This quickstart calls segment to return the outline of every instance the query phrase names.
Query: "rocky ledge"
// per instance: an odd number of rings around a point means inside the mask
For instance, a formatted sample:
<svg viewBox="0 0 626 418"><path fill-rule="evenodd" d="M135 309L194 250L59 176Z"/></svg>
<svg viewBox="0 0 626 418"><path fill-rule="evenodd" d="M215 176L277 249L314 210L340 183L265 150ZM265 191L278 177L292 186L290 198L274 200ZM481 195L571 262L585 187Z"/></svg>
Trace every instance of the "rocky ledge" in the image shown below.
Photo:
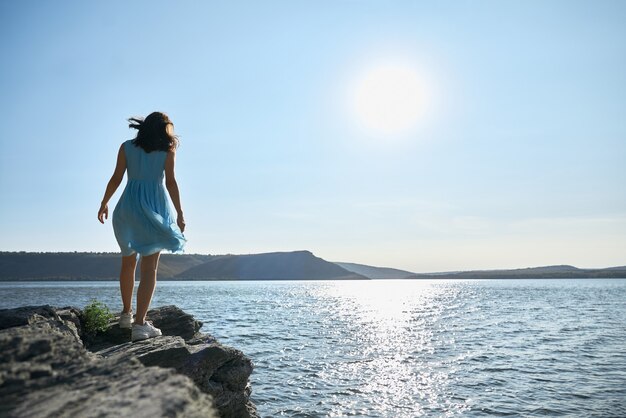
<svg viewBox="0 0 626 418"><path fill-rule="evenodd" d="M0 416L17 417L218 417L257 418L256 408L249 398L251 390L248 379L252 371L252 362L240 351L222 345L209 335L199 333L201 323L175 306L161 307L148 312L148 317L163 333L162 337L130 343L130 330L119 329L116 318L105 333L92 337L84 332L81 323L81 311L75 308L55 308L48 305L0 310Z"/></svg>

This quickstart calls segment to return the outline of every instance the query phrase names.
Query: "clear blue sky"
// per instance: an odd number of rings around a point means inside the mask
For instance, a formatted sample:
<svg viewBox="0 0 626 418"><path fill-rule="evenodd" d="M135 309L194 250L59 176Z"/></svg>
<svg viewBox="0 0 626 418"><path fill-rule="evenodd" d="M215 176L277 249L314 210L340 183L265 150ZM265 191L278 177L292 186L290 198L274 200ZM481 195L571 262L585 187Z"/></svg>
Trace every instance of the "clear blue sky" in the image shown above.
<svg viewBox="0 0 626 418"><path fill-rule="evenodd" d="M4 1L0 3L0 113L2 117L0 164L0 251L118 251L110 223L100 226L95 216L120 143L133 136L124 119L158 110L169 113L181 138L177 170L187 221L188 253L247 253L307 249L326 259L396 267L419 272L564 264L595 268L626 263L626 1L353 1L182 2L160 1ZM399 64L414 70L428 90L427 111L409 132L386 135L364 129L351 107L356 82L375 67Z"/></svg>

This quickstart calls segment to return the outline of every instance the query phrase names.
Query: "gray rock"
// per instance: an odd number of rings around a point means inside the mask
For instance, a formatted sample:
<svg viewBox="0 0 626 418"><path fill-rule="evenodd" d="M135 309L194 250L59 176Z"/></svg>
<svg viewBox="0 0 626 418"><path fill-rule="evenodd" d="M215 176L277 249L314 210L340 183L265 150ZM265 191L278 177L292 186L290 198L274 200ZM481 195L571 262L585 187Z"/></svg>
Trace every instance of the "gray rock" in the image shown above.
<svg viewBox="0 0 626 418"><path fill-rule="evenodd" d="M181 417L198 418L217 417L209 396L203 393L188 379L171 370L155 368L139 368L119 367L115 373L111 373L111 366L105 362L100 365L105 366L105 370L91 369L88 375L63 384L57 384L46 389L27 393L20 400L19 404L10 412L9 416L22 417L155 417Z"/></svg>
<svg viewBox="0 0 626 418"><path fill-rule="evenodd" d="M0 329L4 329L17 326L33 324L32 323L48 319L59 319L54 308L48 305L42 306L28 306L11 309L4 309L0 310Z"/></svg>
<svg viewBox="0 0 626 418"><path fill-rule="evenodd" d="M190 379L171 370L157 367L146 368L135 358L103 358L87 351L75 337L72 327L63 320L50 318L27 325L5 328L0 333L0 416L19 417L105 417L109 416L164 417L174 416L195 417L215 416L210 396L202 392Z"/></svg>
<svg viewBox="0 0 626 418"><path fill-rule="evenodd" d="M168 306L148 311L148 318L163 331L164 336L133 343L127 342L123 344L110 345L99 349L96 353L106 358L135 358L148 367L156 366L173 368L179 373L191 378L202 391L212 396L215 405L221 417L225 418L229 417L244 418L257 416L256 408L249 398L251 391L248 380L253 368L251 360L238 350L222 345L211 336L199 333L201 323L175 306ZM109 332L116 335L117 331L113 325L102 338L106 339ZM174 326L177 320L182 324L179 328Z"/></svg>
<svg viewBox="0 0 626 418"><path fill-rule="evenodd" d="M154 326L161 329L163 335L175 336L179 336L186 340L191 339L199 334L199 331L203 325L201 321L196 320L193 316L185 312L176 306L168 305L147 311L147 318L153 322Z"/></svg>
<svg viewBox="0 0 626 418"><path fill-rule="evenodd" d="M78 309L70 307L60 308L55 308L48 305L42 306L29 306L12 309L4 309L0 310L0 330L17 326L33 324L37 322L46 321L52 319L63 322L72 332L75 338L80 339L81 332L82 334L80 317L81 313Z"/></svg>
<svg viewBox="0 0 626 418"><path fill-rule="evenodd" d="M81 333L80 311L73 308L58 309L47 306L0 310L0 416L19 417L98 417L119 416L148 417L242 417L257 417L256 409L249 399L250 391L248 379L252 371L252 362L239 351L219 344L213 337L199 333L201 323L178 308L170 306L149 311L149 318L167 335L131 344L129 330L122 330L113 321L107 332L91 340ZM86 349L83 339L89 342Z"/></svg>
<svg viewBox="0 0 626 418"><path fill-rule="evenodd" d="M169 305L150 310L147 312L147 319L153 322L154 326L161 329L164 336L179 336L186 340L203 336L199 331L202 326L202 322L198 321L191 315L187 313L175 306ZM123 329L119 328L119 313L110 322L108 330L104 333L93 336L89 335L84 335L85 344L90 351L100 351L113 346L126 343L131 340L131 331L128 329Z"/></svg>

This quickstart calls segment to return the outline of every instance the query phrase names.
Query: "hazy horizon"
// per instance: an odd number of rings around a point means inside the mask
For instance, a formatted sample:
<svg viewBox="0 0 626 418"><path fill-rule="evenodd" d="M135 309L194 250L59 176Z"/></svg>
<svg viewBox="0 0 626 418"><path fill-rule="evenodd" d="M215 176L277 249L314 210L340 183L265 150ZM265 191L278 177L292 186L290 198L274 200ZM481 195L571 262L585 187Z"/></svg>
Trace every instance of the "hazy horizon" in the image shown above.
<svg viewBox="0 0 626 418"><path fill-rule="evenodd" d="M177 174L187 221L187 253L240 254L306 249L325 259L422 272L518 268L567 264L584 269L626 265L626 6L620 1L426 2L329 1L302 3L283 1L174 4L162 1L87 3L74 1L0 3L0 46L4 59L0 74L0 110L3 116L0 161L0 251L118 251L110 221L101 226L95 217L120 144L134 136L125 119L158 110L168 113L182 139L177 158ZM109 203L111 213L124 185Z"/></svg>

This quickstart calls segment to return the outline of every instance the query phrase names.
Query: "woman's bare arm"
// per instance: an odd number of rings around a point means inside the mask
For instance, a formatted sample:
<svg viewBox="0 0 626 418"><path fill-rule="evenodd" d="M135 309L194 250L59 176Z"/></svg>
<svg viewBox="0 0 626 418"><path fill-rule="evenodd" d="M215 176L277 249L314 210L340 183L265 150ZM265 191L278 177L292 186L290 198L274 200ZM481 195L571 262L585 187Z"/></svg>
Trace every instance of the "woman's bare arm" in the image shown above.
<svg viewBox="0 0 626 418"><path fill-rule="evenodd" d="M98 218L101 223L104 223L104 219L108 219L108 202L119 186L123 179L124 174L126 170L126 161L123 143L120 147L117 158L116 166L113 174L107 185L105 192L98 214Z"/></svg>
<svg viewBox="0 0 626 418"><path fill-rule="evenodd" d="M177 213L177 224L181 230L181 232L184 232L185 224L183 212L180 200L180 194L175 175L175 151L170 151L167 155L165 163L165 184L174 206Z"/></svg>

